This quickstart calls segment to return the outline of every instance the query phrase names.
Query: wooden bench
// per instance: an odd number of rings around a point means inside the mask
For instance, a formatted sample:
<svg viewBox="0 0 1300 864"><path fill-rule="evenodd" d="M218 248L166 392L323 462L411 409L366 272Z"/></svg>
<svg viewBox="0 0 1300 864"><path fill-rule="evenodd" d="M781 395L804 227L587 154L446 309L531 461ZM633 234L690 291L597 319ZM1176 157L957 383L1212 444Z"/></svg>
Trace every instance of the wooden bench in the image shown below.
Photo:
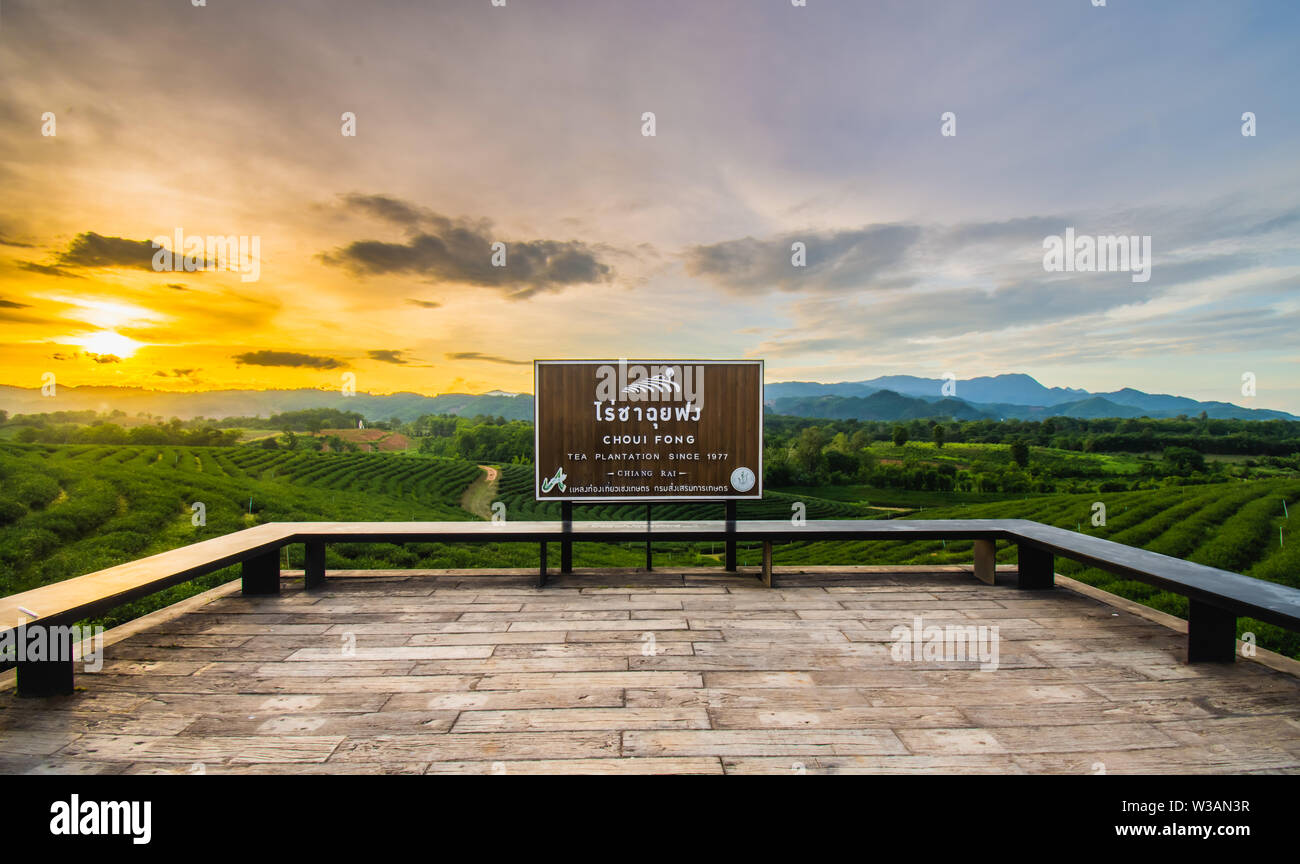
<svg viewBox="0 0 1300 864"><path fill-rule="evenodd" d="M547 582L547 543L687 541L759 541L763 548L762 580L773 586L772 549L779 542L952 539L974 541L974 576L990 584L995 583L996 542L1005 541L1018 545L1018 589L1037 590L1054 588L1054 556L1063 556L1189 597L1188 662L1232 662L1236 654L1236 618L1245 615L1300 632L1300 590L1026 520L872 520L742 521L720 520L681 522L378 522L269 523L0 599L0 633L36 626L70 625L132 600L240 562L244 595L280 593L280 549L299 542L305 546L305 585L309 590L324 583L326 544L348 542L402 543L413 542L469 543L520 542L540 544L539 587ZM74 668L71 658L17 663L19 694L42 695L72 692Z"/></svg>

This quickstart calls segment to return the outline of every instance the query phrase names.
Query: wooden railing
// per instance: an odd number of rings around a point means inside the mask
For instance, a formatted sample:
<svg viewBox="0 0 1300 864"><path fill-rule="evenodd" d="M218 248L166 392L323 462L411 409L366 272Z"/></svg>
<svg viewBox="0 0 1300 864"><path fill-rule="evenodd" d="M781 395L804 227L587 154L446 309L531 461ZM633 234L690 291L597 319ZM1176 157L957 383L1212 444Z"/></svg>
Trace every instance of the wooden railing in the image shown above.
<svg viewBox="0 0 1300 864"><path fill-rule="evenodd" d="M539 588L547 583L547 543L561 543L566 570L572 542L723 541L733 548L737 541L761 542L763 549L762 581L773 586L772 544L797 541L974 540L974 575L991 585L995 580L996 542L1005 540L1018 546L1018 589L1037 590L1054 588L1054 557L1061 556L1189 597L1188 662L1232 662L1236 654L1236 618L1244 615L1300 633L1300 590L1027 520L894 520L730 521L648 522L330 522L265 524L0 599L0 632L71 624L184 581L240 562L244 595L280 593L280 549L289 544L305 545L305 585L310 590L326 581L325 550L328 543L354 542L531 543L540 544ZM18 662L18 690L27 696L72 692L74 662L69 658Z"/></svg>

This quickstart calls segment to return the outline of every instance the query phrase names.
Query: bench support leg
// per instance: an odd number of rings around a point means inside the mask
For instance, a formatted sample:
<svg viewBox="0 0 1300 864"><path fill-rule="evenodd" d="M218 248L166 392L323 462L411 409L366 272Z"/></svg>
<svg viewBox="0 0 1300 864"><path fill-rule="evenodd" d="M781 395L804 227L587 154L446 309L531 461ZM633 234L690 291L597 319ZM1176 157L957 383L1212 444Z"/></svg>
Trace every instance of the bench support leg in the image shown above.
<svg viewBox="0 0 1300 864"><path fill-rule="evenodd" d="M974 541L974 575L980 581L986 584L992 585L996 584L996 541L992 540L978 539Z"/></svg>
<svg viewBox="0 0 1300 864"><path fill-rule="evenodd" d="M1188 648L1188 662L1234 662L1236 653L1236 617L1233 613L1195 599L1189 599Z"/></svg>
<svg viewBox="0 0 1300 864"><path fill-rule="evenodd" d="M764 585L769 588L774 587L774 578L772 562L773 547L771 541L763 541L762 548L762 571L761 578Z"/></svg>
<svg viewBox="0 0 1300 864"><path fill-rule="evenodd" d="M305 567L304 587L310 589L324 586L326 578L325 555L325 543L321 541L310 541L305 543Z"/></svg>
<svg viewBox="0 0 1300 864"><path fill-rule="evenodd" d="M1051 552L1022 543L1018 545L1018 589L1035 590L1050 589L1054 587L1053 556Z"/></svg>
<svg viewBox="0 0 1300 864"><path fill-rule="evenodd" d="M546 583L548 574L548 551L546 542L540 542L540 560L539 571L537 581L537 587L544 587Z"/></svg>
<svg viewBox="0 0 1300 864"><path fill-rule="evenodd" d="M72 694L74 690L74 665L71 659L65 660L50 660L19 662L16 667L16 694L23 697L42 697Z"/></svg>
<svg viewBox="0 0 1300 864"><path fill-rule="evenodd" d="M279 550L273 549L246 560L242 564L242 594L247 595L279 595L280 588Z"/></svg>

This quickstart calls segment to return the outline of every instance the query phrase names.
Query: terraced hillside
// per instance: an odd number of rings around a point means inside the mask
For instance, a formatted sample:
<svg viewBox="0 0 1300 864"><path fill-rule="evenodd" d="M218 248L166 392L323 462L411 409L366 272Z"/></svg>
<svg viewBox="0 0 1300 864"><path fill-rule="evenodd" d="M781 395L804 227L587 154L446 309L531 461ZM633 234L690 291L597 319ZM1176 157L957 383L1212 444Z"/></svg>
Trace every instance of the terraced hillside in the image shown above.
<svg viewBox="0 0 1300 864"><path fill-rule="evenodd" d="M0 443L0 594L21 591L267 521L466 520L478 518L458 507L465 489L483 473L475 463L413 454L288 452L260 448L19 444ZM807 518L1028 518L1285 584L1300 585L1300 537L1288 538L1287 506L1300 499L1300 479L1272 479L1126 492L1047 495L902 513L804 494L767 493L763 501L738 504L740 519L786 519L802 504ZM328 547L327 566L333 569L536 566L536 547L521 545L448 546L441 544L339 544ZM776 548L776 564L969 563L971 543L923 541L910 543L795 543ZM510 520L559 518L559 504L534 501L532 466L502 466L497 496ZM1058 571L1172 614L1187 615L1185 599L1062 560ZM577 566L642 566L643 545L575 544ZM656 544L656 566L721 564L721 544ZM105 623L125 620L234 577L232 568L125 607ZM1242 619L1241 630L1254 632L1262 645L1300 657L1300 638L1267 625ZM660 503L652 509L656 520L721 518L720 504ZM581 505L574 514L579 519L643 519L643 504ZM757 564L758 548L741 546L741 564ZM1106 505L1106 524L1092 525L1095 502ZM1005 543L998 560L1014 562L1015 549ZM301 566L297 548L288 550L287 567ZM203 524L197 524L193 504L203 504Z"/></svg>
<svg viewBox="0 0 1300 864"><path fill-rule="evenodd" d="M378 454L286 453L247 448L87 445L28 445L0 444L0 592L7 594L75 576L267 521L351 520L465 520L477 518L457 507L462 492L482 471L471 463L446 459ZM337 568L388 566L468 566L467 550L423 544L396 546L342 544L330 547L328 565ZM229 570L142 601L152 609L232 578ZM521 550L504 547L483 549L483 561L505 566L525 563ZM114 618L130 617L146 607L133 604Z"/></svg>
<svg viewBox="0 0 1300 864"><path fill-rule="evenodd" d="M797 496L768 491L762 501L742 501L737 503L737 518L742 519L789 519L797 502L805 504L806 518L862 518L879 513L856 503L830 500L813 496ZM516 520L553 520L561 518L559 502L539 502L534 499L534 470L532 465L510 465L503 468L499 486L500 500L507 506L507 517ZM655 520L723 519L723 505L709 502L655 502L651 513ZM594 503L581 505L575 509L574 518L580 520L639 520L645 518L646 504Z"/></svg>
<svg viewBox="0 0 1300 864"><path fill-rule="evenodd" d="M465 489L483 473L475 463L414 454L290 452L247 447L13 444L0 444L0 594L18 592L269 521L467 520L480 518L458 507ZM472 547L437 544L338 544L328 547L327 567L338 569L536 566L536 547L507 544ZM558 518L558 505L539 505L532 500L532 468L507 465L502 473L500 496L511 519ZM107 623L125 620L233 578L234 567L121 608ZM578 544L574 560L581 566L638 566L644 562L644 549L636 545ZM664 544L655 555L665 563L720 564L720 546L694 549L685 544ZM741 518L786 517L795 498L775 496L757 505L742 505ZM659 507L656 518L720 518L721 506L681 505ZM865 511L858 504L811 502L808 516L854 517ZM643 518L643 506L581 508L580 518ZM298 549L289 549L285 567L301 566Z"/></svg>
<svg viewBox="0 0 1300 864"><path fill-rule="evenodd" d="M906 518L1025 518L1280 583L1300 587L1300 532L1290 538L1288 513L1300 497L1300 479L1273 480L1170 487L1141 491L1040 496L1027 499L923 510ZM773 553L776 564L854 563L968 563L973 555L971 542L920 541L911 543L801 543L780 547ZM1057 572L1168 613L1187 617L1186 598L1058 558ZM1262 646L1300 658L1300 637L1259 621L1240 619L1238 633L1253 632ZM999 563L1014 563L1016 551L1011 544L999 544ZM1094 505L1099 502L1105 506L1105 525L1092 525Z"/></svg>

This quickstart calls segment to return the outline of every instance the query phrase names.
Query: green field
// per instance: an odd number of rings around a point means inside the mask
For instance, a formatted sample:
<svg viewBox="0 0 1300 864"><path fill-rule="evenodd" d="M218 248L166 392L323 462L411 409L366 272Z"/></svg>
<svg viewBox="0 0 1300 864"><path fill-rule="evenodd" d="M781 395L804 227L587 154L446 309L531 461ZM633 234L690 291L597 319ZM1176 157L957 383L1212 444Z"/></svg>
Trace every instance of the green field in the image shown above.
<svg viewBox="0 0 1300 864"><path fill-rule="evenodd" d="M469 520L479 518L460 508L461 495L483 473L475 463L411 453L325 453L237 447L17 444L0 442L0 594L18 592L269 521ZM1300 539L1288 540L1285 507L1300 498L1300 478L1291 477L1125 491L1054 494L947 492L843 486L769 490L762 502L740 502L740 519L786 519L802 504L807 518L1027 518L1270 580L1300 587ZM339 544L328 546L327 567L337 569L537 566L537 548L531 545ZM924 541L909 543L795 543L776 548L777 564L969 563L971 543ZM503 464L497 496L511 520L559 519L559 504L534 501L532 466ZM1187 615L1185 599L1060 559L1057 571L1172 614ZM102 623L115 624L236 577L234 567L123 607ZM575 544L577 566L642 566L643 544ZM721 565L721 544L655 544L656 565ZM653 505L654 519L721 519L721 504L664 503ZM1242 618L1241 629L1256 633L1261 645L1300 657L1300 637ZM600 504L575 507L576 519L645 519L645 504ZM1073 454L1080 459L1109 461L1112 471L1137 458ZM1106 507L1106 525L1092 526L1093 505L1100 500ZM757 564L758 548L741 546L741 564ZM191 504L203 503L207 524L194 525ZM301 567L299 548L288 549L286 566ZM943 458L973 458L965 447L943 452ZM1013 563L1015 550L1005 543L998 560ZM996 450L978 458L1003 458Z"/></svg>
<svg viewBox="0 0 1300 864"><path fill-rule="evenodd" d="M1300 533L1288 539L1289 509L1300 497L1300 478L1245 481L1124 492L1045 495L987 503L966 503L909 513L907 518L1023 518L1082 532L1129 545L1300 588ZM970 563L973 554L971 541L919 541L910 543L796 543L776 548L773 561L778 564L803 564L868 562L881 564ZM1186 598L1058 557L1057 572L1180 617L1188 615ZM1240 618L1239 632L1254 632L1262 646L1300 658L1300 637L1269 624ZM1012 544L1000 544L998 563L1015 563L1015 549ZM1096 502L1105 505L1105 526L1091 524Z"/></svg>
<svg viewBox="0 0 1300 864"><path fill-rule="evenodd" d="M280 452L249 448L89 445L28 445L0 444L0 593L14 593L265 522L331 520L466 520L476 518L458 507L461 492L482 472L476 465L460 461L379 454ZM335 568L498 565L513 566L535 562L522 549L490 546L475 550L414 544L403 547L341 544L329 548L328 566ZM109 621L121 621L235 577L233 567L122 608ZM207 524L194 525L194 503L203 504Z"/></svg>
<svg viewBox="0 0 1300 864"><path fill-rule="evenodd" d="M16 444L0 444L0 595L19 592L265 522L294 521L472 520L479 518L459 507L463 491L483 473L475 463L407 453L332 453L269 451L253 447L218 447ZM532 545L334 544L328 547L327 566L332 569L507 567L536 567L538 550ZM503 466L499 496L510 519L557 519L559 507L533 501L531 466ZM104 621L118 623L234 578L238 569L228 569L124 606ZM575 561L581 566L639 566L645 562L642 545L576 544ZM693 549L687 544L664 544L656 549L656 560L671 563L718 564L712 548ZM764 502L741 505L741 518L783 518L792 512L793 497L773 496ZM654 518L722 518L722 505L657 505ZM644 505L578 508L579 519L644 519ZM854 504L825 501L808 503L809 518L851 518L868 511ZM193 504L202 503L206 524L195 525ZM286 567L301 567L291 547Z"/></svg>

